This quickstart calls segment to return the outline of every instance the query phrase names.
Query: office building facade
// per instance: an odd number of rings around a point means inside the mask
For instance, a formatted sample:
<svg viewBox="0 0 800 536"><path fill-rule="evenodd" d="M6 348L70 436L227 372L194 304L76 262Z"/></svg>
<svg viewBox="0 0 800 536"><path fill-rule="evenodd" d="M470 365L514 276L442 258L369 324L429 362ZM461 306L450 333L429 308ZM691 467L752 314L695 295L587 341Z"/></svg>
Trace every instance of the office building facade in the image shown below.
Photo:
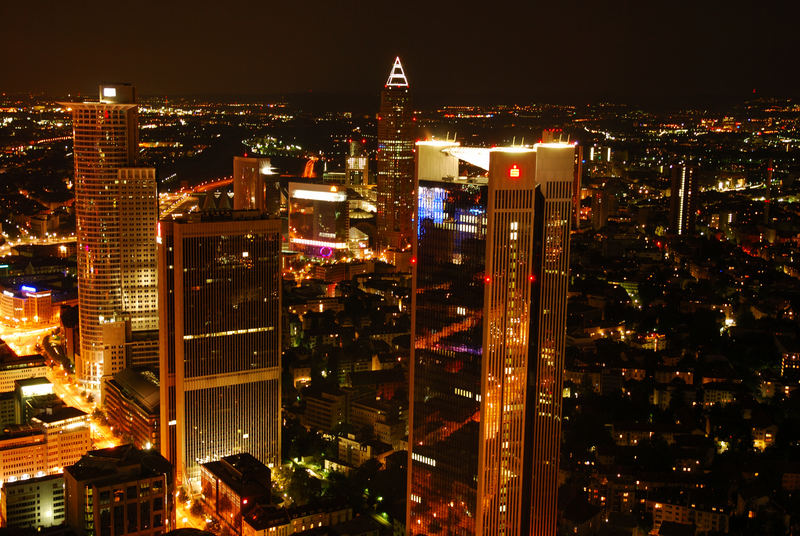
<svg viewBox="0 0 800 536"><path fill-rule="evenodd" d="M92 442L88 414L75 408L62 406L41 414L31 419L31 425L19 425L5 426L0 435L0 487L5 483L52 474L60 473L65 466L75 463L82 456L91 449Z"/></svg>
<svg viewBox="0 0 800 536"><path fill-rule="evenodd" d="M153 448L159 451L160 445L160 425L159 388L157 375L150 370L137 370L128 368L121 371L110 378L105 378L103 384L103 397L105 412L110 424L125 438L139 448L148 449Z"/></svg>
<svg viewBox="0 0 800 536"><path fill-rule="evenodd" d="M694 232L697 214L697 203L698 195L696 169L690 163L682 162L671 166L670 226L670 233L680 236L692 235Z"/></svg>
<svg viewBox="0 0 800 536"><path fill-rule="evenodd" d="M160 222L159 253L161 331L160 393L161 407L161 450L175 467L179 482L198 485L200 464L246 451L267 465L280 463L280 331L281 291L280 254L281 246L280 221L263 219L259 211L214 211L193 214L191 218Z"/></svg>
<svg viewBox="0 0 800 536"><path fill-rule="evenodd" d="M18 356L4 341L0 340L0 392L7 392L15 390L15 381L33 378L44 378L48 370L45 357L38 354L26 356Z"/></svg>
<svg viewBox="0 0 800 536"><path fill-rule="evenodd" d="M276 175L271 166L270 158L241 156L235 156L233 164L234 210L258 210L276 218L280 216L280 194L275 179Z"/></svg>
<svg viewBox="0 0 800 536"><path fill-rule="evenodd" d="M388 247L398 249L403 249L410 245L413 238L412 226L414 201L414 136L413 119L409 91L409 85L399 58L397 57L381 95L381 104L378 119L377 189L376 245L380 248Z"/></svg>
<svg viewBox="0 0 800 536"><path fill-rule="evenodd" d="M349 142L349 148L348 155L346 159L346 178L345 183L349 186L366 186L370 184L370 178L368 162L368 158L365 147L366 139L358 140L351 139Z"/></svg>
<svg viewBox="0 0 800 536"><path fill-rule="evenodd" d="M574 146L561 143L538 144L532 148L470 149L452 143L418 142L418 239L414 250L411 394L408 533L423 534L495 535L554 534L556 530L556 502L561 410L561 391L566 322L569 239L574 173ZM488 170L488 177L458 178L458 158Z"/></svg>
<svg viewBox="0 0 800 536"><path fill-rule="evenodd" d="M174 497L174 484L170 463L156 452L139 450L130 445L90 451L74 464L64 469L66 524L84 536L121 536L127 534L136 534L140 536L158 536L176 528Z"/></svg>
<svg viewBox="0 0 800 536"><path fill-rule="evenodd" d="M12 529L32 528L33 529L50 527L62 524L65 518L64 493L64 479L62 475L56 474L12 482L5 482L0 493L0 512L5 528Z"/></svg>
<svg viewBox="0 0 800 536"><path fill-rule="evenodd" d="M76 356L76 375L84 388L99 391L101 378L125 366L118 356L110 357L109 353L119 353L118 343L106 344L103 324L120 321L120 315L127 315L133 331L157 329L157 310L156 263L154 235L157 216L156 183L154 169L134 168L138 151L137 110L134 87L124 84L100 85L100 102L64 103L72 113L74 140L76 228L78 248L78 281L81 341L80 356Z"/></svg>
<svg viewBox="0 0 800 536"><path fill-rule="evenodd" d="M349 210L348 199L345 188L325 184L297 183L291 182L289 186L289 240L293 249L303 252L306 256L324 259L334 259L349 254Z"/></svg>

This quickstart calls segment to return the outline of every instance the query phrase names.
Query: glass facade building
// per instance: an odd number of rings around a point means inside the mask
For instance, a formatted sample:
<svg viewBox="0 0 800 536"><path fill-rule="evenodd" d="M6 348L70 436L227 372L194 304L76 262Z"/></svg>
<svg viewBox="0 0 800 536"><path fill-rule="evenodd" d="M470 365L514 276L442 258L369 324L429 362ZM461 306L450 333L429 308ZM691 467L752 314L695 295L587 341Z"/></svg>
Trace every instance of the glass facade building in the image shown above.
<svg viewBox="0 0 800 536"><path fill-rule="evenodd" d="M276 218L280 217L280 194L276 180L277 176L271 167L271 160L267 158L239 156L235 156L233 163L234 210L258 210Z"/></svg>
<svg viewBox="0 0 800 536"><path fill-rule="evenodd" d="M248 452L267 465L280 463L280 252L281 246L280 221L263 219L259 211L215 211L196 214L190 219L160 222L159 238L160 308L162 322L160 371L162 452L175 466L179 481L196 485L200 464L234 454Z"/></svg>
<svg viewBox="0 0 800 536"><path fill-rule="evenodd" d="M305 183L289 183L289 240L295 250L303 252L306 256L324 259L332 259L347 255L349 251L349 208L347 194L342 187Z"/></svg>
<svg viewBox="0 0 800 536"><path fill-rule="evenodd" d="M74 141L75 195L80 326L80 355L76 357L76 374L83 387L99 391L101 378L115 373L125 365L116 356L123 353L116 341L109 343L104 336L104 324L126 320L133 331L158 329L156 274L155 228L157 219L157 207L155 170L148 168L133 168L138 151L137 112L134 89L130 84L100 85L100 102L64 103L72 112Z"/></svg>
<svg viewBox="0 0 800 536"><path fill-rule="evenodd" d="M456 144L441 144L432 153L428 145L418 152L418 236L414 253L413 354L412 358L408 528L410 534L496 535L549 534L556 533L556 503L561 407L561 387L565 336L569 238L574 158L572 144L540 144L532 148L500 148L487 150L488 176L469 179L437 174L454 169L440 153L468 154ZM425 162L429 152L439 163Z"/></svg>
<svg viewBox="0 0 800 536"><path fill-rule="evenodd" d="M670 225L670 232L676 235L692 235L695 229L697 210L697 199L698 195L696 171L693 165L684 162L671 165Z"/></svg>

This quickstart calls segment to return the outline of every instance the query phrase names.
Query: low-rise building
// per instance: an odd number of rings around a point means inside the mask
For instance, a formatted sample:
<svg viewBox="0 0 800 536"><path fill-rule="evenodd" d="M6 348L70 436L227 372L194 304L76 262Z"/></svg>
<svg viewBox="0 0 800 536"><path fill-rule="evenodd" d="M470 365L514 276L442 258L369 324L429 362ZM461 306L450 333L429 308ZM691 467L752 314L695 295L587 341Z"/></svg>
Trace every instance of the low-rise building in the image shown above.
<svg viewBox="0 0 800 536"><path fill-rule="evenodd" d="M51 290L38 290L34 287L27 285L15 285L3 289L0 293L0 319L4 324L15 327L33 327L51 324L58 321L60 310L60 304L54 304Z"/></svg>
<svg viewBox="0 0 800 536"><path fill-rule="evenodd" d="M106 378L103 383L103 398L104 406L109 423L125 437L128 437L135 446L145 449L153 448L159 451L160 445L159 410L159 388L158 379L152 371L140 371L133 369L124 369L110 378Z"/></svg>
<svg viewBox="0 0 800 536"><path fill-rule="evenodd" d="M27 423L29 419L35 416L37 403L28 404L35 399L41 401L41 404L46 404L45 399L51 403L55 402L53 385L46 377L39 377L20 380L15 381L14 395L15 399L15 424L23 424Z"/></svg>
<svg viewBox="0 0 800 536"><path fill-rule="evenodd" d="M346 465L353 467L358 467L370 459L386 454L392 450L391 446L380 441L374 440L365 440L357 438L355 434L348 434L338 438L338 461Z"/></svg>
<svg viewBox="0 0 800 536"><path fill-rule="evenodd" d="M31 424L40 428L44 432L47 449L47 465L44 473L51 474L61 472L63 468L76 462L91 449L92 444L89 418L88 414L74 407L64 406L49 409L45 412L31 419Z"/></svg>
<svg viewBox="0 0 800 536"><path fill-rule="evenodd" d="M703 403L705 406L724 405L730 404L734 402L736 398L736 393L737 389L735 385L729 382L711 382L703 384Z"/></svg>
<svg viewBox="0 0 800 536"><path fill-rule="evenodd" d="M694 524L698 532L705 533L709 532L728 533L730 514L720 507L707 507L696 503L680 504L676 501L668 501L646 500L646 510L652 513L654 530L658 530L662 523L667 522L686 524Z"/></svg>
<svg viewBox="0 0 800 536"><path fill-rule="evenodd" d="M62 474L55 474L41 477L5 483L0 491L0 513L6 528L31 528L35 529L63 524L65 517L64 494L64 480Z"/></svg>
<svg viewBox="0 0 800 536"><path fill-rule="evenodd" d="M312 394L305 397L306 407L303 419L304 425L310 427L329 433L334 429L347 421L348 407L348 402L346 393L333 393L324 391L318 394Z"/></svg>
<svg viewBox="0 0 800 536"><path fill-rule="evenodd" d="M404 443L407 436L408 409L399 404L375 399L351 402L348 421L357 429L370 428L378 440L391 446L396 449L404 448Z"/></svg>
<svg viewBox="0 0 800 536"><path fill-rule="evenodd" d="M10 482L44 475L48 465L46 437L44 431L37 427L24 425L15 425L4 428L0 436L0 485Z"/></svg>
<svg viewBox="0 0 800 536"><path fill-rule="evenodd" d="M0 484L62 472L65 466L73 464L91 449L91 435L88 414L75 408L61 405L48 407L46 411L31 419L30 425L17 425L7 426L0 434Z"/></svg>
<svg viewBox="0 0 800 536"><path fill-rule="evenodd" d="M112 448L90 451L75 464L65 468L64 473L66 496L66 523L84 536L98 536L134 534L138 536L158 536L175 528L175 519L173 470L170 463L158 453L152 450L140 450L130 444Z"/></svg>
<svg viewBox="0 0 800 536"><path fill-rule="evenodd" d="M268 506L271 501L271 470L249 453L241 453L203 464L200 471L202 496L210 510L227 524L238 534L242 534L242 517L258 505Z"/></svg>
<svg viewBox="0 0 800 536"><path fill-rule="evenodd" d="M44 357L38 354L26 356L19 356L4 342L0 341L0 392L4 392L13 391L15 387L14 381L31 378L40 378L46 376L47 368Z"/></svg>
<svg viewBox="0 0 800 536"><path fill-rule="evenodd" d="M298 532L315 528L333 526L349 521L353 518L351 507L339 501L330 501L328 502L314 502L307 505L287 508L263 507L255 508L244 517L242 528L242 536L289 536Z"/></svg>

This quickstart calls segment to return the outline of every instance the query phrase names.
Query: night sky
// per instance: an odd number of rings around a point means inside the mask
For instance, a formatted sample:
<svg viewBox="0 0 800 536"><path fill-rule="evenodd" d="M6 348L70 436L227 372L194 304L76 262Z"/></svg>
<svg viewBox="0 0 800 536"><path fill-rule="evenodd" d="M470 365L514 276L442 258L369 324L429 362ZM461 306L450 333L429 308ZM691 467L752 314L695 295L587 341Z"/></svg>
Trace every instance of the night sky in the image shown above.
<svg viewBox="0 0 800 536"><path fill-rule="evenodd" d="M748 2L684 1L569 1L489 2L301 0L248 2L195 0L42 2L2 0L0 4L0 92L43 92L57 97L70 92L94 93L98 81L132 81L144 95L265 95L302 92L370 94L384 83L394 55L400 54L415 92L457 97L484 96L569 99L728 96L751 94L794 96L800 93L797 26L800 10L794 0Z"/></svg>

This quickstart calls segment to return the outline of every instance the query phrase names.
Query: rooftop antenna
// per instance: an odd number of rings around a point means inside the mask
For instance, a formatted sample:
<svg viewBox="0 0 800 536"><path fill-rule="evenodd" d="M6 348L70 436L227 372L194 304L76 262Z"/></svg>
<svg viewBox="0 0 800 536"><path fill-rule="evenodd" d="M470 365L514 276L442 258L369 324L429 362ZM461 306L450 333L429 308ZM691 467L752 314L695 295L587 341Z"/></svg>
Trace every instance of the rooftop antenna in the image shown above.
<svg viewBox="0 0 800 536"><path fill-rule="evenodd" d="M521 140L521 142L520 146L523 147L524 147L524 135Z"/></svg>
<svg viewBox="0 0 800 536"><path fill-rule="evenodd" d="M516 137L514 137L516 136L512 137L512 147L515 146Z"/></svg>

